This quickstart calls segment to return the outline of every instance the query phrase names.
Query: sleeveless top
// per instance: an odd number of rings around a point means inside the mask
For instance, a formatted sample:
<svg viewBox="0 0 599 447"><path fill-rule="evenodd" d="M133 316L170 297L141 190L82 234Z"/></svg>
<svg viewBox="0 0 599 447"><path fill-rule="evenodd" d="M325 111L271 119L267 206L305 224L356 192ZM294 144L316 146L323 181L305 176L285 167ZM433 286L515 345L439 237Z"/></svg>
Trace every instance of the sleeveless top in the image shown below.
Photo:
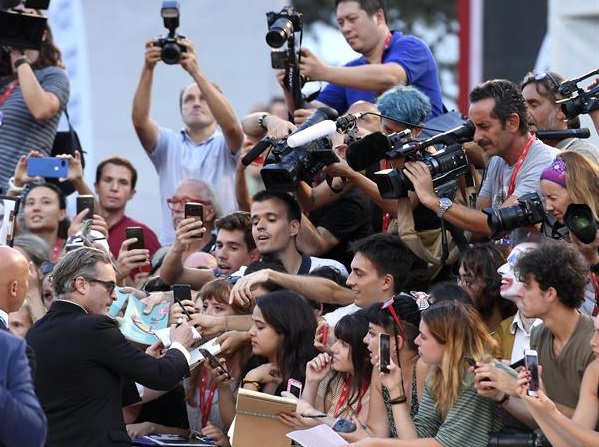
<svg viewBox="0 0 599 447"><path fill-rule="evenodd" d="M393 415L392 406L389 402L390 400L390 394L388 389L382 384L381 389L386 409L387 418L390 426L391 437L397 437L397 432ZM417 414L419 405L417 393L417 383L416 364L413 369L412 378L411 395L410 416L413 420L416 414Z"/></svg>

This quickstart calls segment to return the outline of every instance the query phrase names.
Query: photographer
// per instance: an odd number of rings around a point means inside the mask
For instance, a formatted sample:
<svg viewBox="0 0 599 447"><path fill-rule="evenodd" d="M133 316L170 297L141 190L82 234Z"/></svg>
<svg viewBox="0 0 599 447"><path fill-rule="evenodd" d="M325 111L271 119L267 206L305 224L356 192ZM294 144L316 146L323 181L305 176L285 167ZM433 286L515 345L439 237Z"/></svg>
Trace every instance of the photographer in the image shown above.
<svg viewBox="0 0 599 447"><path fill-rule="evenodd" d="M173 244L174 234L167 199L173 195L177 186L183 180L189 178L201 179L219 192L219 197L224 213L236 211L238 206L235 196L235 182L236 154L242 145L243 135L240 125L230 104L217 86L208 79L200 68L193 43L187 38L176 36L176 42L181 49L178 63L192 78L194 82L188 85L182 90L180 98L180 108L184 129L179 132L160 127L150 116L151 94L155 66L163 58L164 54L158 39L150 39L146 44L144 65L133 103L132 120L139 139L155 168L160 180L160 191L162 211L162 227L160 240L163 245Z"/></svg>
<svg viewBox="0 0 599 447"><path fill-rule="evenodd" d="M2 47L0 58L0 187L6 189L10 178L20 156L25 155L31 150L39 150L45 157L50 154L60 117L68 102L70 89L68 78L61 60L61 51L54 43L51 28L47 24L39 50ZM32 9L18 8L20 12L42 17L40 12Z"/></svg>
<svg viewBox="0 0 599 447"><path fill-rule="evenodd" d="M490 80L475 87L470 94L471 103L469 117L475 127L474 140L491 159L486 176L476 202L476 211L447 199L440 199L434 191L430 171L423 162L407 162L405 173L414 186L417 195L421 203L457 227L474 233L476 237L488 237L491 233L486 216L481 210L492 206L496 208L509 206L515 204L520 196L527 193L538 191L541 171L552 161L552 150L528 132L528 125L526 104L517 85L508 80Z"/></svg>
<svg viewBox="0 0 599 447"><path fill-rule="evenodd" d="M532 131L563 131L580 128L580 121L577 117L571 120L567 120L565 115L557 101L565 99L558 91L560 85L565 79L560 75L554 72L547 72L537 73L529 72L520 84L523 96L527 104L529 126ZM599 163L599 149L582 138L564 138L559 140L544 139L545 143L560 150L572 150L583 154L595 163Z"/></svg>
<svg viewBox="0 0 599 447"><path fill-rule="evenodd" d="M430 98L432 109L429 118L442 114L443 106L437 66L429 47L417 37L403 34L399 31L390 31L387 22L387 15L384 0L336 0L336 16L340 30L349 46L361 56L342 67L329 66L313 54L310 50L303 48L300 63L301 74L308 80L329 82L318 97L316 106L327 105L335 109L341 114L346 112L350 105L360 100L375 102L375 97L382 92L398 84L413 85L418 88ZM299 116L305 116L306 111L298 111Z"/></svg>

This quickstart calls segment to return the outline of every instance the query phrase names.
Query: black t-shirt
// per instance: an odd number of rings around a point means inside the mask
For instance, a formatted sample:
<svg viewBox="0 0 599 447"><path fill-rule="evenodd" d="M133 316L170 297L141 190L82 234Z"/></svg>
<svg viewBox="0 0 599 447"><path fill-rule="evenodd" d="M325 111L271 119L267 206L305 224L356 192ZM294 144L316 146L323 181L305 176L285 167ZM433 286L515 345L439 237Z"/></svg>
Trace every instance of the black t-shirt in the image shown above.
<svg viewBox="0 0 599 447"><path fill-rule="evenodd" d="M370 206L368 198L360 191L354 188L337 201L318 210L310 214L309 218L315 227L321 227L326 229L339 240L339 243L328 252L319 257L334 259L344 264L349 271L353 254L350 250L350 244L354 241L364 238L372 233L370 222Z"/></svg>

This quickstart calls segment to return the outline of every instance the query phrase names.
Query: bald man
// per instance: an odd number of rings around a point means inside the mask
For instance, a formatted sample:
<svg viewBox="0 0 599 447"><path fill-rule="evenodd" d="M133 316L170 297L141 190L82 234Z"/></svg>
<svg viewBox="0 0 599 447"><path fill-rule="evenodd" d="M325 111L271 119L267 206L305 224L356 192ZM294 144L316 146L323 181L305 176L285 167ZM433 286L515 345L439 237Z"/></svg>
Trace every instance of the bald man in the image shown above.
<svg viewBox="0 0 599 447"><path fill-rule="evenodd" d="M0 246L0 271L3 275L0 275L0 330L8 331L8 313L17 311L21 308L28 290L29 284L29 263L25 257L16 249L6 246ZM36 363L33 349L27 345L26 352L30 366L32 379L35 379Z"/></svg>

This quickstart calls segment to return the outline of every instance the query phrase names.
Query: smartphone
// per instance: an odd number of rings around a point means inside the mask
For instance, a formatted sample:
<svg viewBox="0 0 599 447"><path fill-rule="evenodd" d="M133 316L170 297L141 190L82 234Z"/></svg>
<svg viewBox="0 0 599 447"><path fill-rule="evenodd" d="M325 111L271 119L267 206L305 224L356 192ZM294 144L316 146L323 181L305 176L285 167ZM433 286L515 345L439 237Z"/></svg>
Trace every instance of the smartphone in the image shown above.
<svg viewBox="0 0 599 447"><path fill-rule="evenodd" d="M328 334L329 328L328 324L324 324L321 329L321 342L325 347L327 346L328 338Z"/></svg>
<svg viewBox="0 0 599 447"><path fill-rule="evenodd" d="M204 348L199 348L199 351L202 355L208 362L211 367L219 370L220 372L229 376L229 374L225 367L221 364L217 357L212 354L211 352Z"/></svg>
<svg viewBox="0 0 599 447"><path fill-rule="evenodd" d="M356 426L354 422L350 419L338 418L335 422L332 427L332 430L339 433L350 433L355 431L357 427Z"/></svg>
<svg viewBox="0 0 599 447"><path fill-rule="evenodd" d="M93 218L94 210L94 204L95 200L93 195L81 195L76 198L76 214L82 213L81 212L86 209L90 209L87 215L86 214L86 219L90 219Z"/></svg>
<svg viewBox="0 0 599 447"><path fill-rule="evenodd" d="M30 177L63 178L67 178L69 169L68 160L63 158L49 157L44 157L40 158L36 157L27 158L27 175Z"/></svg>
<svg viewBox="0 0 599 447"><path fill-rule="evenodd" d="M142 227L126 227L126 239L133 238L137 238L137 242L134 243L128 246L130 250L135 249L144 249L145 245L144 236Z"/></svg>
<svg viewBox="0 0 599 447"><path fill-rule="evenodd" d="M382 373L389 373L390 371L388 367L390 363L390 336L382 332L379 336L379 368Z"/></svg>
<svg viewBox="0 0 599 447"><path fill-rule="evenodd" d="M511 368L515 370L523 366L524 366L525 362L524 358L521 359L509 365L510 367Z"/></svg>
<svg viewBox="0 0 599 447"><path fill-rule="evenodd" d="M475 367L476 367L476 361L472 356L465 354L464 353L463 357L470 366Z"/></svg>
<svg viewBox="0 0 599 447"><path fill-rule="evenodd" d="M185 218L194 217L199 217L202 221L203 219L203 206L201 203L191 202L187 202L185 205Z"/></svg>
<svg viewBox="0 0 599 447"><path fill-rule="evenodd" d="M296 379L290 378L287 383L287 391L299 399L301 397L302 387L302 383Z"/></svg>
<svg viewBox="0 0 599 447"><path fill-rule="evenodd" d="M536 396L539 394L537 392L539 388L538 361L538 356L537 351L528 349L524 351L524 358L525 366L526 370L530 372L530 380L527 394L530 396Z"/></svg>
<svg viewBox="0 0 599 447"><path fill-rule="evenodd" d="M191 300L191 286L187 284L174 284L172 286L173 296L174 302L178 304L182 309L185 314L189 320L191 320L191 316L188 311L180 301L187 300Z"/></svg>

